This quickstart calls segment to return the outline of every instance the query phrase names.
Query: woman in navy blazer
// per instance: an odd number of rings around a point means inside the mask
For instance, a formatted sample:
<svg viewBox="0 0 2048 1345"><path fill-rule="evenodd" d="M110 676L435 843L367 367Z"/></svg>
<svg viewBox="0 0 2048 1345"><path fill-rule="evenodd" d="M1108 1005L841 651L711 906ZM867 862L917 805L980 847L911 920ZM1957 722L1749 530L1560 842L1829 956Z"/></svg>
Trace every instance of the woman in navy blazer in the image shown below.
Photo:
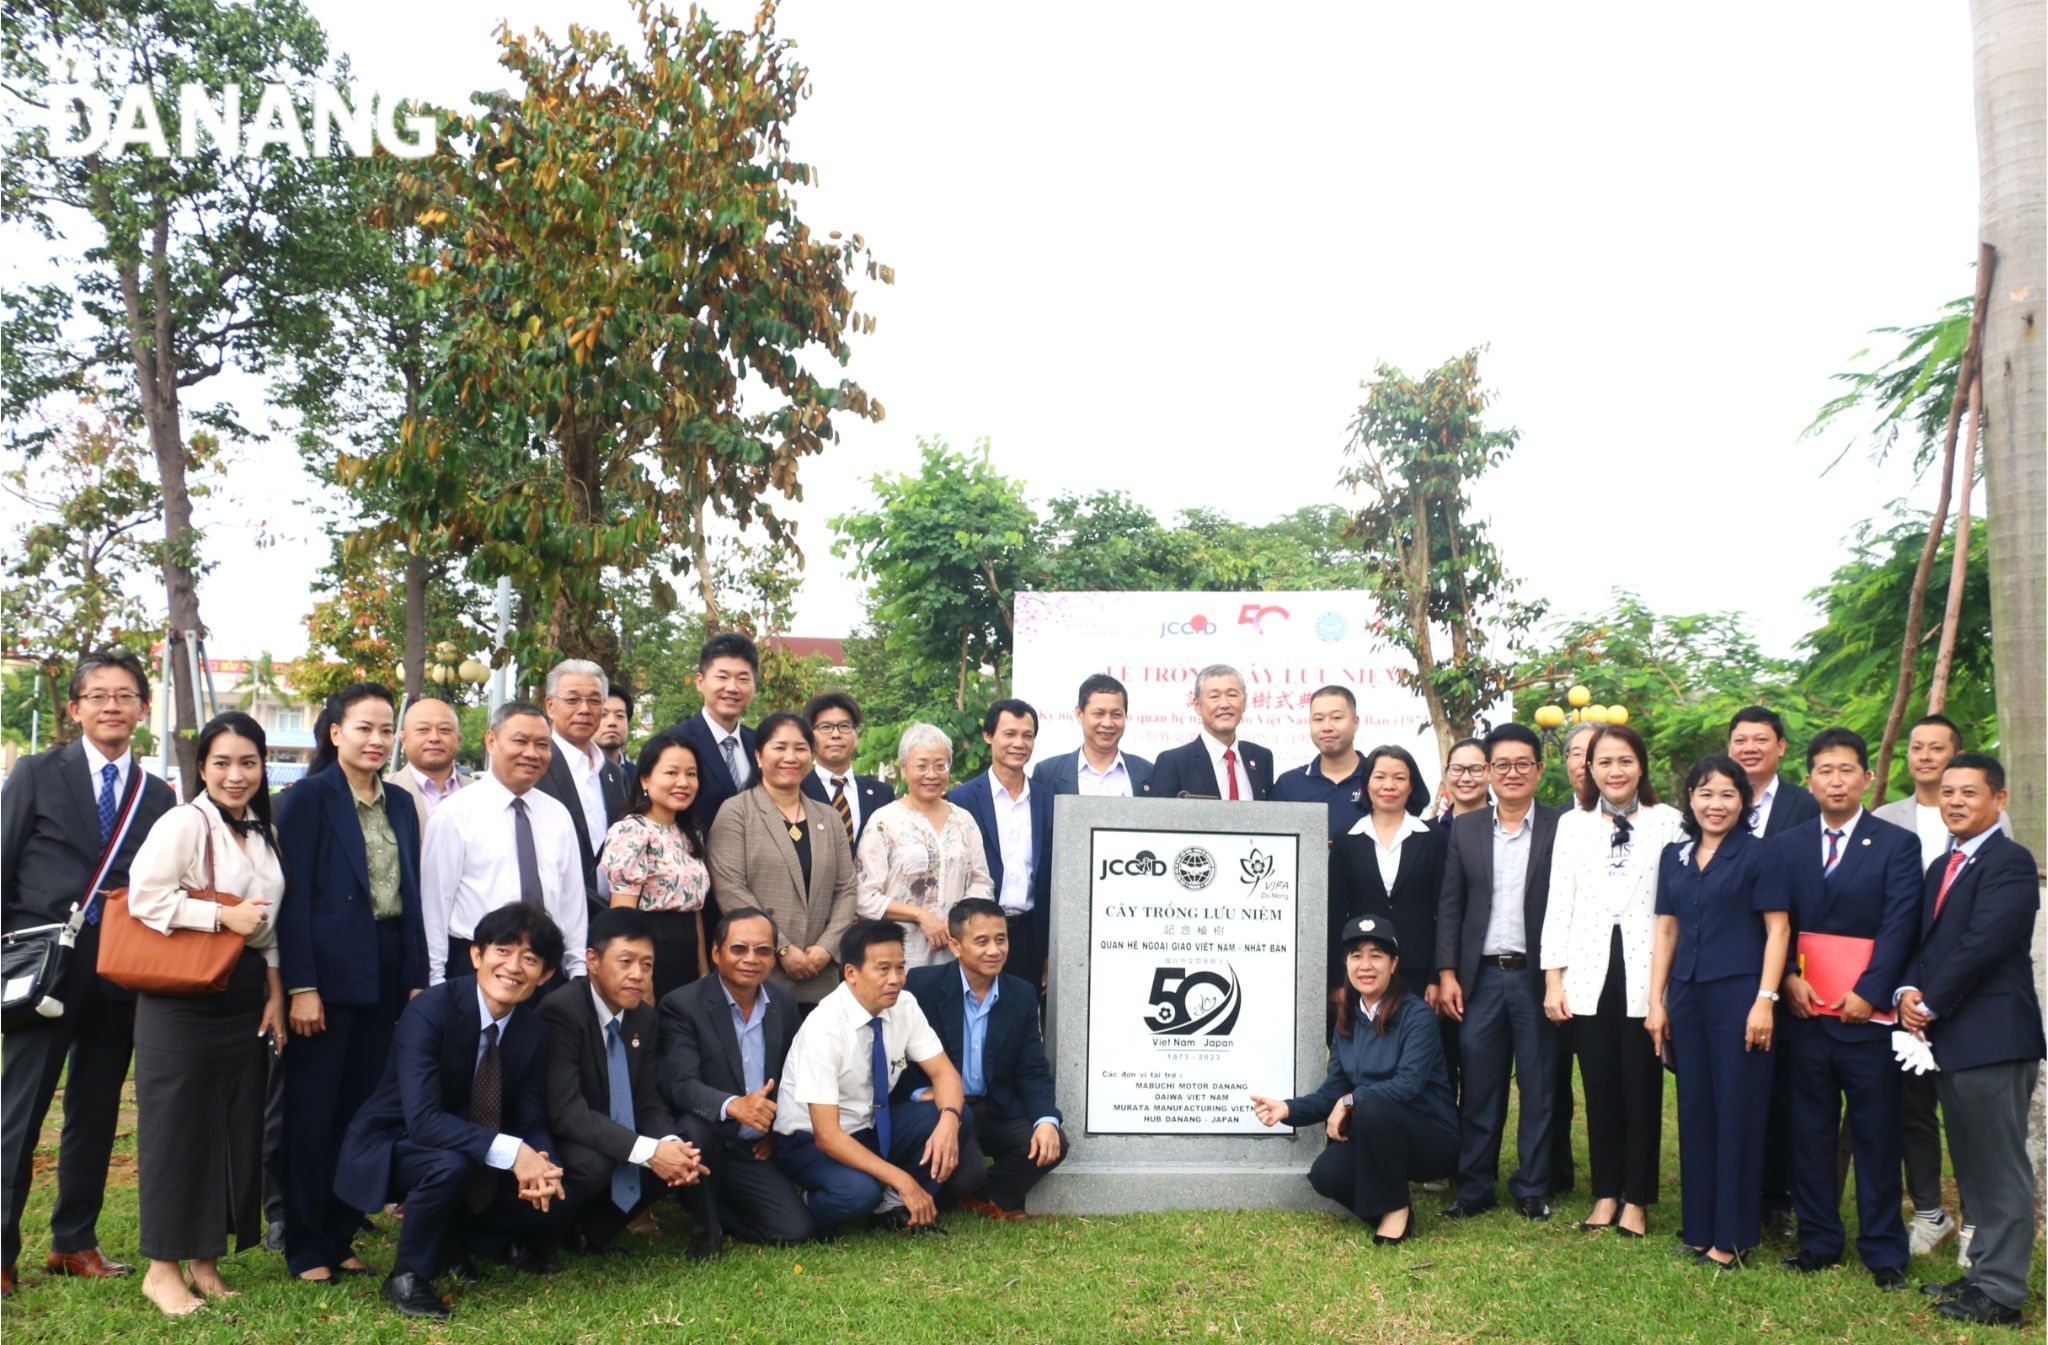
<svg viewBox="0 0 2048 1345"><path fill-rule="evenodd" d="M282 796L277 820L287 886L278 917L281 974L290 999L289 1027L296 1040L285 1055L283 1184L287 1265L300 1279L318 1283L365 1270L351 1249L360 1216L332 1192L342 1134L383 1073L397 1020L409 999L427 985L427 957L419 888L421 837L412 798L384 786L379 774L390 755L395 722L393 693L380 685L360 682L331 697L315 725L316 751L309 776Z"/></svg>
<svg viewBox="0 0 2048 1345"><path fill-rule="evenodd" d="M1660 1048L1669 1045L1677 1073L1683 1238L1702 1266L1731 1270L1760 1240L1763 1137L1771 1097L1774 1015L1789 942L1789 918L1774 885L1761 882L1765 849L1744 824L1753 800L1746 774L1731 759L1715 754L1696 763L1684 783L1682 827L1689 839L1668 844L1661 859L1655 906L1657 918L1645 1029Z"/></svg>

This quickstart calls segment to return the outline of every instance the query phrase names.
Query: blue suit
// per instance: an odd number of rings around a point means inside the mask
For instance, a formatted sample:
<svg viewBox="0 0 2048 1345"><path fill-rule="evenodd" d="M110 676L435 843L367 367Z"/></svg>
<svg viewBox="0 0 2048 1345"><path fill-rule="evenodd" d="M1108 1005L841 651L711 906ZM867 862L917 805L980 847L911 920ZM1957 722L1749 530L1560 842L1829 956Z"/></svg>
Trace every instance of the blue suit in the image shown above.
<svg viewBox="0 0 2048 1345"><path fill-rule="evenodd" d="M1890 1048L1891 1027L1878 1023L1848 1024L1829 1014L1802 1020L1789 1011L1779 1015L1779 1049L1786 1053L1791 1179L1801 1248L1825 1259L1840 1258L1846 1244L1836 1181L1838 1136L1845 1099L1856 1173L1859 1257L1872 1270L1905 1267L1908 1243L1901 1215L1900 1074ZM1797 971L1798 938L1805 932L1874 940L1870 959L1853 992L1881 1012L1888 1010L1917 932L1920 881L1918 837L1865 811L1854 822L1833 872L1823 875L1825 822L1817 818L1779 832L1764 842L1762 886L1789 911L1793 943L1787 971Z"/></svg>
<svg viewBox="0 0 2048 1345"><path fill-rule="evenodd" d="M383 1082L358 1111L344 1138L333 1190L349 1207L369 1212L394 1199L406 1204L393 1270L432 1279L449 1253L461 1260L460 1241L474 1213L479 1224L510 1230L547 1230L560 1215L560 1201L545 1215L518 1199L510 1172L494 1173L490 1200L483 1210L473 1210L466 1200L498 1134L514 1135L538 1152L557 1153L548 1127L545 1092L548 1031L531 1000L516 1007L505 1023L500 1043L502 1104L497 1132L471 1121L471 1088L477 1068L482 1025L476 978L462 975L425 990L403 1011Z"/></svg>
<svg viewBox="0 0 2048 1345"><path fill-rule="evenodd" d="M1032 785L1042 787L1055 796L1079 794L1079 769L1083 754L1079 748L1072 752L1049 758L1039 763L1032 775ZM1134 797L1142 795L1154 772L1153 761L1127 752L1121 755Z"/></svg>
<svg viewBox="0 0 2048 1345"><path fill-rule="evenodd" d="M708 836L719 809L740 790L701 712L666 730L683 738L697 757L699 788L688 813L699 835ZM759 769L754 760L758 744L753 730L743 725L738 730L750 784Z"/></svg>
<svg viewBox="0 0 2048 1345"><path fill-rule="evenodd" d="M1031 909L1010 919L1011 950L1004 972L1028 980L1035 996L1049 953L1050 888L1054 797L1049 791L1026 786L1032 834L1033 871L1029 890ZM991 775L987 771L948 791L947 800L969 812L980 832L993 889L999 898L1003 888L1005 871L1001 850Z"/></svg>
<svg viewBox="0 0 2048 1345"><path fill-rule="evenodd" d="M286 885L277 918L281 978L286 991L315 990L321 998L326 1030L293 1040L283 1057L282 1193L284 1197L287 1264L294 1274L321 1267L336 1268L350 1256L359 1216L332 1193L342 1133L384 1072L396 1024L410 992L427 986L428 968L419 886L420 832L412 796L386 783L382 807L396 843L400 916L378 921L371 910L367 851L353 793L340 765L333 765L288 788L278 800L277 826Z"/></svg>

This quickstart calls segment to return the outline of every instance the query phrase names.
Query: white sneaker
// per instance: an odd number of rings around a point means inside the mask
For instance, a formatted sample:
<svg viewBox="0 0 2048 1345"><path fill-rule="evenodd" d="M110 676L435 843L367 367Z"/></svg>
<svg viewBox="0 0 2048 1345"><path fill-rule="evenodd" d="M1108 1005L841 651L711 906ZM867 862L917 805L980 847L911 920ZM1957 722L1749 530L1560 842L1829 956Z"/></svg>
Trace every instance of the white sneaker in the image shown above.
<svg viewBox="0 0 2048 1345"><path fill-rule="evenodd" d="M1976 1230L1974 1225L1965 1224L1961 1227L1958 1237L1957 1265L1966 1271L1972 1266L1968 1253Z"/></svg>
<svg viewBox="0 0 2048 1345"><path fill-rule="evenodd" d="M1932 1220L1925 1215L1917 1213L1908 1220L1909 1234L1909 1255L1922 1256L1932 1253L1938 1246L1956 1233L1959 1226L1946 1210L1942 1208Z"/></svg>

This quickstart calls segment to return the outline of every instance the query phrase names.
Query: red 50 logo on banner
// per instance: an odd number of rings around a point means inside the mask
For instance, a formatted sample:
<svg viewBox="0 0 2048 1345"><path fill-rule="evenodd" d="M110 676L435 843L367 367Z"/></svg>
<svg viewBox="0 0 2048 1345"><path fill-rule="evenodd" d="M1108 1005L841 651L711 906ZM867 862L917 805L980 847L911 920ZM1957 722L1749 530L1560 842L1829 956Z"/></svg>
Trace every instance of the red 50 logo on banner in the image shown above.
<svg viewBox="0 0 2048 1345"><path fill-rule="evenodd" d="M1287 609L1276 606L1265 606L1255 603L1246 603L1241 607L1238 619L1238 625L1252 625L1256 633L1263 634L1263 622L1271 616L1285 621L1289 615Z"/></svg>

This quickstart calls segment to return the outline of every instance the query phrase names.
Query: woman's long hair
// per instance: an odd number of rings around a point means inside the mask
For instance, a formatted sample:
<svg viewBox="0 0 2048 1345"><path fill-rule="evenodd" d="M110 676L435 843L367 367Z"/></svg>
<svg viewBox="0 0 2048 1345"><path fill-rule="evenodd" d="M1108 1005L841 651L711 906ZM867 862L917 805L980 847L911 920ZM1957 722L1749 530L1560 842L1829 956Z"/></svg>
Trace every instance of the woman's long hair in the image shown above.
<svg viewBox="0 0 2048 1345"><path fill-rule="evenodd" d="M633 789L625 811L627 815L646 816L651 808L651 799L646 786L647 778L668 749L677 748L687 752L699 771L699 790L703 789L703 765L694 749L679 733L665 731L655 735L645 743L636 761ZM676 825L683 836L687 848L692 855L702 858L706 845L689 814L677 814Z"/></svg>
<svg viewBox="0 0 2048 1345"><path fill-rule="evenodd" d="M1745 826L1754 801L1753 789L1743 769L1726 754L1711 754L1700 759L1688 773L1682 787L1682 831L1696 843L1702 838L1703 830L1693 812L1692 797L1693 791L1713 775L1724 775L1735 785L1741 799L1742 812L1735 829L1740 830Z"/></svg>
<svg viewBox="0 0 2048 1345"><path fill-rule="evenodd" d="M1393 1025L1396 1014L1406 996L1395 978L1390 974L1389 989L1381 999L1378 1011L1373 1021L1376 1035L1384 1037ZM1347 975L1345 991L1337 1010L1336 1033L1347 1040L1353 1035L1355 1021L1360 1011L1360 996L1349 984ZM1398 958L1394 968L1398 971Z"/></svg>
<svg viewBox="0 0 2048 1345"><path fill-rule="evenodd" d="M314 749L305 773L310 776L334 765L338 759L338 752L332 740L332 730L343 721L349 709L358 702L368 699L380 699L396 711L396 699L389 687L373 682L360 682L349 685L326 699L313 725Z"/></svg>
<svg viewBox="0 0 2048 1345"><path fill-rule="evenodd" d="M1592 758L1604 738L1615 738L1625 743L1633 752L1639 764L1639 777L1636 788L1638 806L1647 807L1654 806L1660 801L1649 777L1649 759L1645 741L1635 729L1626 725L1598 724L1587 746L1585 774L1576 796L1577 807L1590 812L1597 808L1601 793L1592 775Z"/></svg>
<svg viewBox="0 0 2048 1345"><path fill-rule="evenodd" d="M274 854L278 848L275 834L267 766L267 738L260 724L251 716L239 710L230 710L219 713L201 729L197 739L195 760L202 767L213 743L222 736L231 734L250 741L255 745L259 759L265 762L258 788L247 803L249 814L256 820L256 828ZM239 834L246 830L222 814L224 820ZM193 797L205 792L203 781L194 781L199 786Z"/></svg>

